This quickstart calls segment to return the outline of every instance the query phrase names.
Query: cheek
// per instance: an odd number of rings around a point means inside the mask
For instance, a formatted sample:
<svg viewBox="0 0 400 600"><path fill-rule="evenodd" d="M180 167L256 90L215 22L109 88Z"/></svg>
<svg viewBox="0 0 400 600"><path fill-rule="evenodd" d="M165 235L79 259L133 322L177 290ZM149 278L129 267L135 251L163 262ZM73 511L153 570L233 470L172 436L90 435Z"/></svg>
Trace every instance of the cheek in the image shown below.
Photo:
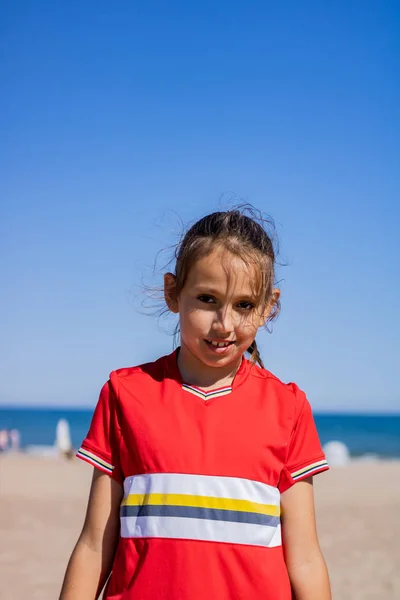
<svg viewBox="0 0 400 600"><path fill-rule="evenodd" d="M212 314L208 311L204 311L197 309L192 309L180 314L182 315L180 317L181 328L184 328L194 330L198 329L201 330L209 327L212 320Z"/></svg>
<svg viewBox="0 0 400 600"><path fill-rule="evenodd" d="M237 328L242 334L244 336L253 336L256 334L258 327L258 320L252 316L242 317L238 323Z"/></svg>

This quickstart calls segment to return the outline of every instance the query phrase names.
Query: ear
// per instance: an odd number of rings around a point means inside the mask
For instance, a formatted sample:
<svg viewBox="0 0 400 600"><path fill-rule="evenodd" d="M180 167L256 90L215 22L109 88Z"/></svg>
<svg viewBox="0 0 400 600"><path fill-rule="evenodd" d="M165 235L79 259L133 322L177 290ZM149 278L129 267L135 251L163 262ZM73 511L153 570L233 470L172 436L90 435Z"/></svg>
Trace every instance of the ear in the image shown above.
<svg viewBox="0 0 400 600"><path fill-rule="evenodd" d="M260 317L260 322L259 327L260 327L264 326L268 318L271 314L273 310L274 307L279 300L280 296L280 290L276 288L274 289L273 289L271 297L262 314Z"/></svg>
<svg viewBox="0 0 400 600"><path fill-rule="evenodd" d="M164 295L165 301L169 310L174 313L178 313L179 311L178 304L178 300L176 294L176 277L171 273L166 273L164 276Z"/></svg>

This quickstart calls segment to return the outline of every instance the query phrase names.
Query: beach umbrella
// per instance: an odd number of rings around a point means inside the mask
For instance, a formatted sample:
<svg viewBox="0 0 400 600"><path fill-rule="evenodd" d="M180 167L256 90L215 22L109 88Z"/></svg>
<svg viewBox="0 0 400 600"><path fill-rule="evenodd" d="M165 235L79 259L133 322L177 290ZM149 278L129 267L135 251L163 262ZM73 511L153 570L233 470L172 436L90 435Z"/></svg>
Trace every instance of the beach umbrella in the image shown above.
<svg viewBox="0 0 400 600"><path fill-rule="evenodd" d="M350 461L350 456L349 451L346 445L340 441L334 440L325 444L323 447L324 452L329 465L333 467L338 466L342 466L347 465Z"/></svg>
<svg viewBox="0 0 400 600"><path fill-rule="evenodd" d="M57 424L56 429L56 437L55 444L60 454L69 455L72 451L72 444L71 440L69 424L66 419L60 419Z"/></svg>

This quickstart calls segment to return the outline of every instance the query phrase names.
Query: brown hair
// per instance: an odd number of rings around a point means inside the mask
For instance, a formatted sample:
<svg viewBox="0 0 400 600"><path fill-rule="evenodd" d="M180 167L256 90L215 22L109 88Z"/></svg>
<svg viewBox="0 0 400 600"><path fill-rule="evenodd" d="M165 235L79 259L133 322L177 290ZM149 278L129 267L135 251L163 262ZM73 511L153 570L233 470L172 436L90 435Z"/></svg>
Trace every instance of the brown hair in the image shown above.
<svg viewBox="0 0 400 600"><path fill-rule="evenodd" d="M257 287L258 298L262 305L273 304L271 312L267 320L267 324L277 317L280 309L279 299L273 299L273 292L276 258L273 240L274 236L269 235L266 230L267 224L274 229L272 220L263 218L261 214L249 205L244 205L222 212L215 212L204 217L191 226L176 247L175 254L176 259L174 293L178 297L186 282L191 266L198 260L208 255L218 246L222 246L231 253L237 255L248 264L256 265L260 276ZM264 368L255 340L247 350L251 355L250 360Z"/></svg>

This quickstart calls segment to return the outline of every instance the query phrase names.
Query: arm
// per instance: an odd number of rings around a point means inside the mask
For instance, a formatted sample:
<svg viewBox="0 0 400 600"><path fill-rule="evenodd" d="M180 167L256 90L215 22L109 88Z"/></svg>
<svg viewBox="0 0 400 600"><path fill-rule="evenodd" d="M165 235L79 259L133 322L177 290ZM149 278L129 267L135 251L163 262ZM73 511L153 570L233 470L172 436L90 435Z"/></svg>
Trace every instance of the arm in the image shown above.
<svg viewBox="0 0 400 600"><path fill-rule="evenodd" d="M94 469L86 516L82 531L69 561L59 600L95 600L100 593L110 573L119 535L119 508L123 492L121 485L99 470Z"/></svg>
<svg viewBox="0 0 400 600"><path fill-rule="evenodd" d="M319 545L316 528L312 476L297 483L282 493L281 499L284 548L286 564L295 600L331 600L330 584L326 565Z"/></svg>

